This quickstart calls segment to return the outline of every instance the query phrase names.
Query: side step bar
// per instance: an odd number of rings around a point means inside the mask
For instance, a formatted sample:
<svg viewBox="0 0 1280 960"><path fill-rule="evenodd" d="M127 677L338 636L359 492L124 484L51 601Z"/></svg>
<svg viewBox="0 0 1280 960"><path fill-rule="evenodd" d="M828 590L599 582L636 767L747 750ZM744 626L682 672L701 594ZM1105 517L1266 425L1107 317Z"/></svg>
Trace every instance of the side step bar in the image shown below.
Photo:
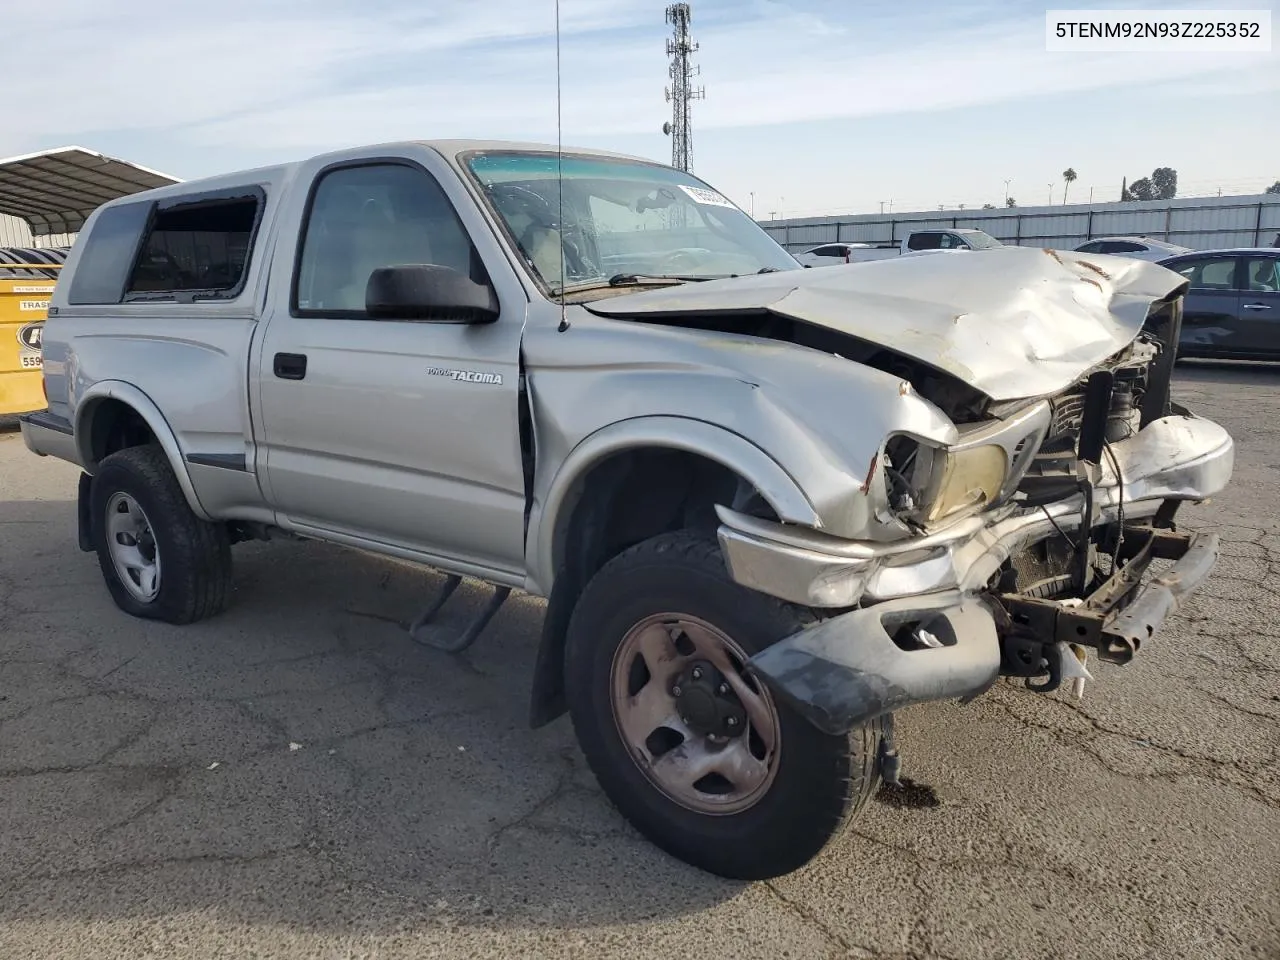
<svg viewBox="0 0 1280 960"><path fill-rule="evenodd" d="M491 596L480 611L461 633L450 638L435 636L429 626L461 584L462 578L453 574L449 574L439 596L428 607L408 628L409 638L422 646L452 654L456 654L470 648L510 595L511 587L495 587Z"/></svg>

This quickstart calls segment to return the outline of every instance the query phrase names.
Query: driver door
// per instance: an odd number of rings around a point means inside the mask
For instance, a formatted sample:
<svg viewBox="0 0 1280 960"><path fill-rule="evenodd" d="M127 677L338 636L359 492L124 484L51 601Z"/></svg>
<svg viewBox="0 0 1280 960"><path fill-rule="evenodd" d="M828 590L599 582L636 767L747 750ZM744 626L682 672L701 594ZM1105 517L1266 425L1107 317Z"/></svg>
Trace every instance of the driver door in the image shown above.
<svg viewBox="0 0 1280 960"><path fill-rule="evenodd" d="M266 486L273 505L287 526L341 541L407 552L452 569L468 569L517 583L523 569L525 491L518 423L520 345L527 300L505 262L482 259L460 212L475 221L479 216L448 167L431 171L432 154L414 162L400 157L348 161L319 170L297 218L295 249L279 251L272 281L275 295L259 356L259 408L264 439ZM451 267L495 288L502 312L496 323L474 324L372 319L364 311L365 285L375 267L428 262Z"/></svg>

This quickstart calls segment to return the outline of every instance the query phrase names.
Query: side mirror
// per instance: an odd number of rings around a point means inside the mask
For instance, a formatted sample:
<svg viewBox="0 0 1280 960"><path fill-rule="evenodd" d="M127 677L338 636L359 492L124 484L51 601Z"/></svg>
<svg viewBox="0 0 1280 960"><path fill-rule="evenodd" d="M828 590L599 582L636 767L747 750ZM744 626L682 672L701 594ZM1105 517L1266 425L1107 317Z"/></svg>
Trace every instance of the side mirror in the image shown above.
<svg viewBox="0 0 1280 960"><path fill-rule="evenodd" d="M494 322L499 316L499 306L493 289L475 282L457 270L436 264L411 264L377 268L372 271L366 286L366 312L371 319L422 321L465 324Z"/></svg>

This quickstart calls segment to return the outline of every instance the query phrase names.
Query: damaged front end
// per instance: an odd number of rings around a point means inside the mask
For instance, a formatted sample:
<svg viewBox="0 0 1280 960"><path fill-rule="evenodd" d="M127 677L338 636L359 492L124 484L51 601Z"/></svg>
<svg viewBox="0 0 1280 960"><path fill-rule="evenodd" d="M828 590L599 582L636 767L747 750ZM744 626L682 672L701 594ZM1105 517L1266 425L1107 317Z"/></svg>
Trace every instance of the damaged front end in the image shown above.
<svg viewBox="0 0 1280 960"><path fill-rule="evenodd" d="M1125 664L1158 632L1165 620L1208 576L1218 555L1216 534L1178 532L1174 515L1182 501L1201 501L1226 487L1233 468L1233 442L1224 429L1171 403L1170 381L1181 318L1181 290L1151 304L1142 335L1049 398L993 405L987 419L959 427L959 440L944 446L906 435L888 437L881 452L880 520L909 534L889 541L851 540L720 509L719 535L729 569L739 583L822 611L820 622L758 653L749 665L783 698L824 732L839 733L917 702L977 697L1003 675L1024 677L1029 688L1043 693L1087 676L1087 655Z"/></svg>

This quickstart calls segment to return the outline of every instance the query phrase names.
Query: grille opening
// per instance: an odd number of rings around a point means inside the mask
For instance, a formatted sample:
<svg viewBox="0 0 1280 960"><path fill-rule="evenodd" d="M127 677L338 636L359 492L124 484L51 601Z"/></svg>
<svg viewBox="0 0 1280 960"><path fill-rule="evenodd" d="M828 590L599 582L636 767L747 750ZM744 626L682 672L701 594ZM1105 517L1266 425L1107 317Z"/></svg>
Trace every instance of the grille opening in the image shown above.
<svg viewBox="0 0 1280 960"><path fill-rule="evenodd" d="M1084 376L1050 401L1052 412L1050 426L1018 489L1026 498L1027 505L1036 506L1069 497L1076 490L1076 453L1083 427L1088 376ZM1150 363L1158 351L1143 338L1120 353L1102 366L1113 371L1114 383L1104 433L1107 442L1117 442L1132 436L1139 428L1140 409L1147 387Z"/></svg>

